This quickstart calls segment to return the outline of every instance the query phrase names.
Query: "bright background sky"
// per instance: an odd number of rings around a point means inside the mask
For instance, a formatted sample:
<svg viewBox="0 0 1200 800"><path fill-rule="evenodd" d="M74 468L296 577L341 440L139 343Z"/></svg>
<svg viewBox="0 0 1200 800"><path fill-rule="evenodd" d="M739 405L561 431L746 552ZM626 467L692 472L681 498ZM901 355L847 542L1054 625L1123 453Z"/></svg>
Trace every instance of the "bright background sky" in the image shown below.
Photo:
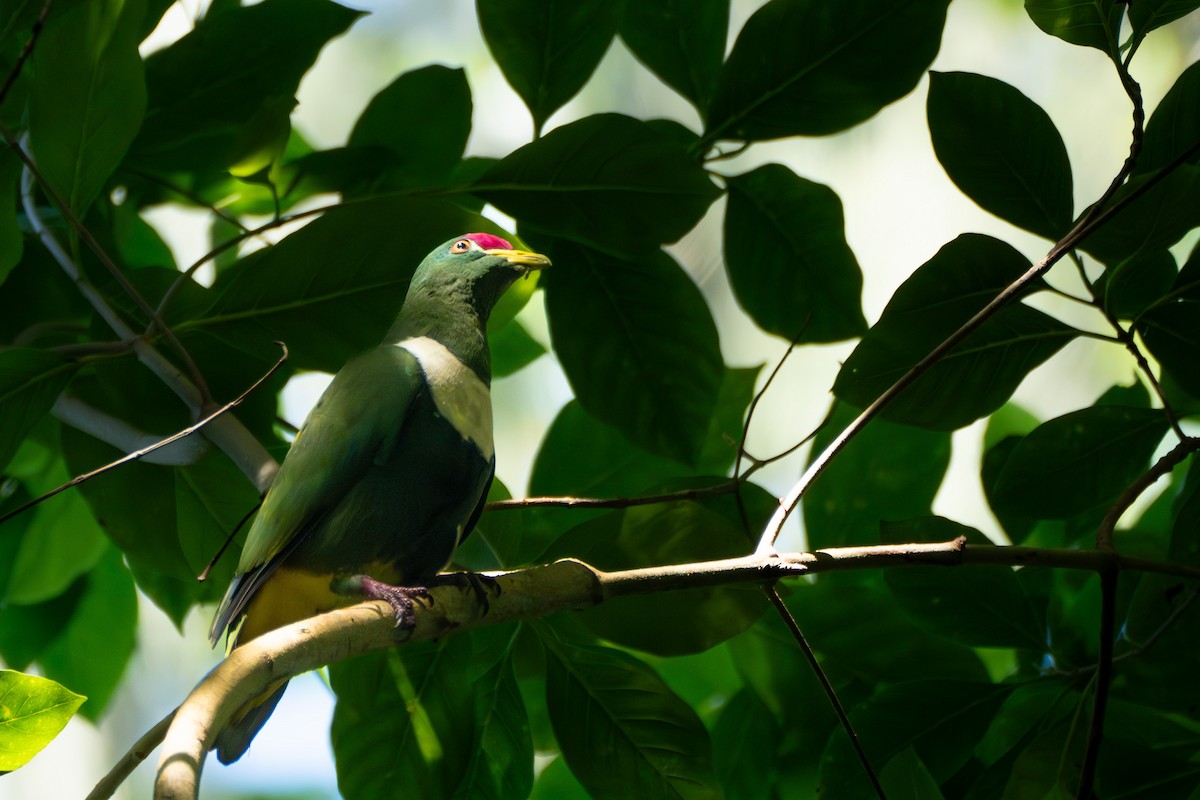
<svg viewBox="0 0 1200 800"><path fill-rule="evenodd" d="M864 308L868 320L875 320L897 285L941 246L963 232L985 232L1010 242L1033 261L1043 256L1049 244L990 216L956 190L935 160L924 118L927 81L867 122L838 136L761 144L717 168L733 175L772 161L784 163L800 175L833 186L844 204L848 241L865 273ZM489 58L475 21L473 0L422 2L378 1L349 3L372 13L327 47L300 87L294 123L317 146L340 146L367 100L402 72L434 62L465 68L474 94L475 123L468 154L501 156L529 140L533 129L525 108ZM1128 148L1129 106L1108 61L1096 50L1069 46L1038 31L1025 15L1018 0L960 0L952 5L935 71L974 71L1010 82L1047 110L1064 137L1075 171L1076 209L1083 208L1103 191ZM207 648L208 607L192 614L181 637L156 607L143 601L138 654L100 729L79 718L27 767L0 780L0 796L12 800L83 796L140 734L178 703L219 657ZM245 759L229 768L210 759L203 783L205 797L337 798L327 735L332 696L316 676L298 678ZM554 360L544 357L518 376L495 382L498 474L516 495L522 493L538 441L570 391ZM761 407L748 443L751 452L774 453L803 438L827 409L829 388L849 345L805 348L795 354ZM673 250L701 286L716 316L726 362L738 366L776 362L786 344L757 330L735 305L722 270L720 244L723 202L716 203L702 224ZM671 117L698 129L693 109L643 69L617 40L584 92L550 119L549 128L594 112L617 111L644 118ZM1130 382L1133 366L1117 350L1080 339L1026 381L1016 399L1041 417L1054 416L1089 403L1113 382ZM1200 23L1195 16L1151 35L1133 65L1151 110L1180 72L1199 56ZM955 434L953 467L934 510L996 535L977 480L981 428L978 424ZM146 214L175 248L178 263L188 264L205 251L207 215L162 208ZM187 32L207 1L179 0L143 49L157 49ZM284 414L298 424L329 377L312 374L295 381L286 394ZM773 493L786 493L803 466L794 458L758 475ZM148 798L156 753L117 796ZM541 304L534 302L521 317L534 335L548 342ZM730 30L737 31L762 0L735 0ZM1051 274L1052 283L1069 288L1074 276L1065 271ZM1054 303L1042 308L1068 314ZM789 544L803 542L794 529Z"/></svg>

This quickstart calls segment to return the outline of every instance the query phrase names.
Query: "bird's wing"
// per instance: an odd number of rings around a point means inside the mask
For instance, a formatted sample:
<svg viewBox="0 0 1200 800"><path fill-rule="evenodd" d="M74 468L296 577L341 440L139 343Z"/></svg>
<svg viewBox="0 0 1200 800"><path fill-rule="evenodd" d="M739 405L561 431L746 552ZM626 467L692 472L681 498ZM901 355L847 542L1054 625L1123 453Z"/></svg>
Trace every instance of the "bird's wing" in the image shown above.
<svg viewBox="0 0 1200 800"><path fill-rule="evenodd" d="M228 626L240 616L259 587L328 514L375 461L379 454L393 449L414 398L425 387L418 362L410 353L398 347L382 346L347 363L322 395L295 439L248 534L236 574L218 610L209 635L214 644Z"/></svg>

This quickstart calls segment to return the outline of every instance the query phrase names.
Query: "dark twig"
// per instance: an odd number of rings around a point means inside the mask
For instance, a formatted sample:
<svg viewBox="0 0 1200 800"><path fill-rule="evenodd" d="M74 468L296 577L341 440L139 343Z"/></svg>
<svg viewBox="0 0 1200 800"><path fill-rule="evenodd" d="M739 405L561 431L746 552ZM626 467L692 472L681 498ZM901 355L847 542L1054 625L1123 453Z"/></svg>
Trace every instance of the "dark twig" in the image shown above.
<svg viewBox="0 0 1200 800"><path fill-rule="evenodd" d="M818 679L870 782L876 795L882 800L886 800L886 794L854 729L846 711L837 694L795 619L779 594L774 583L763 587L764 592L791 633Z"/></svg>
<svg viewBox="0 0 1200 800"><path fill-rule="evenodd" d="M231 531L222 545L205 567L203 571L196 577L197 582L205 582L208 578L211 571L228 548L233 541L237 534L248 521L258 510L262 504L261 498L239 521Z"/></svg>
<svg viewBox="0 0 1200 800"><path fill-rule="evenodd" d="M0 525L12 518L62 492L108 472L122 465L140 458L193 434L217 418L240 404L282 366L288 356L287 346L281 342L276 342L283 351L282 356L273 366L252 385L236 398L184 429L147 447L140 449L87 473L80 475L9 512L0 517Z"/></svg>
<svg viewBox="0 0 1200 800"><path fill-rule="evenodd" d="M3 85L0 89L0 105L4 102L20 74L26 62L31 55L42 30L52 4L52 0L45 0L40 12L32 27L29 35L14 65L7 76Z"/></svg>
<svg viewBox="0 0 1200 800"><path fill-rule="evenodd" d="M1102 551L1113 551L1113 535L1117 522L1124 513L1142 493L1160 478L1169 473L1189 455L1200 448L1200 438L1186 437L1170 451L1163 456L1146 472L1129 485L1108 510L1098 527L1095 538L1095 547Z"/></svg>
<svg viewBox="0 0 1200 800"><path fill-rule="evenodd" d="M654 495L638 497L609 498L571 497L534 497L492 501L485 506L485 511L498 511L537 507L592 508L607 509L617 509L695 499L703 497L734 493L738 487L731 478L725 482L695 489L681 490Z"/></svg>
<svg viewBox="0 0 1200 800"><path fill-rule="evenodd" d="M1084 756L1076 796L1077 800L1087 800L1094 796L1093 788L1100 747L1102 742L1109 687L1113 670L1115 610L1118 573L1115 564L1100 572L1101 590L1101 609L1097 666L1095 674L1093 704Z"/></svg>

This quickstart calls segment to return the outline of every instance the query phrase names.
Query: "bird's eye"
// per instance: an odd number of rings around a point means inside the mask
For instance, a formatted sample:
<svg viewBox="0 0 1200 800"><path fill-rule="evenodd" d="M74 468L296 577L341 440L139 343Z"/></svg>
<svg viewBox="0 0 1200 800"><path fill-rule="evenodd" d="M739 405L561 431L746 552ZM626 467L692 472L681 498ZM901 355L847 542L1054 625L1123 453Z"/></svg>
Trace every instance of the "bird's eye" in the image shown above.
<svg viewBox="0 0 1200 800"><path fill-rule="evenodd" d="M470 250L472 244L470 240L462 239L453 243L450 248L453 253L464 253Z"/></svg>

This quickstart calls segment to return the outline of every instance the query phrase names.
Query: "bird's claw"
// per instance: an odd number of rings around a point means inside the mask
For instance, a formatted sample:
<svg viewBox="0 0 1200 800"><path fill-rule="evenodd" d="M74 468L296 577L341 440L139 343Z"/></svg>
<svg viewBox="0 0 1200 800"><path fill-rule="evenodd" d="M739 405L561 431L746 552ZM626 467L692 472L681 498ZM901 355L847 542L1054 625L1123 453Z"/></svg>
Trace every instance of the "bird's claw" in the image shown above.
<svg viewBox="0 0 1200 800"><path fill-rule="evenodd" d="M484 614L490 609L490 597L500 597L501 590L497 579L489 576L473 572L454 572L439 574L430 585L450 585L460 589L470 589L474 594Z"/></svg>
<svg viewBox="0 0 1200 800"><path fill-rule="evenodd" d="M370 599L384 600L391 606L395 620L396 629L412 630L415 626L414 610L416 602L430 608L433 604L433 598L425 587L406 587L390 585L364 575L355 575L338 581L333 590L343 594L360 594Z"/></svg>

